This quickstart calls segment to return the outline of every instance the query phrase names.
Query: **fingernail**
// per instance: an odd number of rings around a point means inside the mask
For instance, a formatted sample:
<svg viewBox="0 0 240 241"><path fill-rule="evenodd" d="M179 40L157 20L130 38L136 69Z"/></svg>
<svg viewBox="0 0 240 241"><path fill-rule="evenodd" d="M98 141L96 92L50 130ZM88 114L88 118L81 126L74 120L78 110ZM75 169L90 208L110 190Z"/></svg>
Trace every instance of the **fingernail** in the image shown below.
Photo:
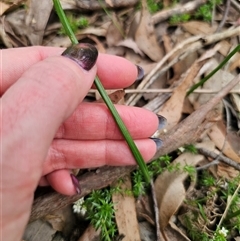
<svg viewBox="0 0 240 241"><path fill-rule="evenodd" d="M76 178L77 177L72 174L70 174L72 181L73 184L75 188L77 194L80 194L81 192L81 190L78 179Z"/></svg>
<svg viewBox="0 0 240 241"><path fill-rule="evenodd" d="M80 44L73 45L65 50L62 54L62 56L68 57L74 61L84 69L88 71L89 70L95 65L98 56L98 52L97 50L93 45L86 43L78 43Z"/></svg>
<svg viewBox="0 0 240 241"><path fill-rule="evenodd" d="M142 80L144 76L144 72L143 68L137 65L136 65L138 73L137 79L134 81L141 81Z"/></svg>
<svg viewBox="0 0 240 241"><path fill-rule="evenodd" d="M167 119L164 117L158 114L157 115L159 122L158 130L159 130L165 127L167 123Z"/></svg>
<svg viewBox="0 0 240 241"><path fill-rule="evenodd" d="M150 139L154 141L157 147L157 151L158 150L162 147L163 143L163 141L161 139L157 138L150 137Z"/></svg>

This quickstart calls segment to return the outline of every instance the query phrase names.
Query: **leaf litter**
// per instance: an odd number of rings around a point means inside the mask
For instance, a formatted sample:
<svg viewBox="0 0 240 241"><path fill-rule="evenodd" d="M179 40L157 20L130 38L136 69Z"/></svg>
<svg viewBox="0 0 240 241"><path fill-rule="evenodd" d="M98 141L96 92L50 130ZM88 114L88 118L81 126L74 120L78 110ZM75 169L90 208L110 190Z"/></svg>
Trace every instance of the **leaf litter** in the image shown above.
<svg viewBox="0 0 240 241"><path fill-rule="evenodd" d="M154 134L164 140L163 148L156 154L155 158L174 152L174 159L170 165L180 164L179 168L171 172L167 170L156 176L155 187L159 213L154 213L153 204L149 192L136 198L126 194L112 194L116 210L116 221L119 233L119 240L156 240L156 225L154 216L158 214L161 240L195 240L189 230L188 220L196 220L191 227L192 231L202 230L212 238L221 217L228 206L227 200L220 199L219 186L228 191L227 187L239 174L239 169L232 167L231 162L237 165L240 163L240 122L239 118L240 104L240 79L239 75L240 61L240 53L236 53L223 68L204 84L190 95L186 96L187 90L220 63L239 42L239 2L232 0L230 6L230 11L220 32L216 32L226 10L225 4L216 5L212 17L212 23L205 22L200 19L191 19L186 22L170 23L170 18L177 14L192 14L209 1L179 1L178 5L169 1L162 1L162 8L151 14L146 1L142 1L142 7L137 0L125 1L95 1L63 0L62 2L64 10L78 21L79 17L85 18L89 24L85 27L76 29L76 35L79 41L86 41L95 44L101 52L123 56L134 63L142 66L145 71L145 79L126 89L124 98L122 90L113 96L115 104L120 101L128 105L141 106L164 116L168 119L168 125L163 132ZM7 48L37 45L66 47L70 45L68 38L60 33L61 26L53 10L51 0L41 1L5 1L0 2L0 43L2 48ZM73 216L68 212L74 199L65 199L66 211L53 206L47 217L42 209L38 215L51 224L51 231L48 224L45 229L42 222L36 221L29 224L26 230L24 239L29 241L34 240L72 240L99 240L100 234L86 220L84 216ZM178 149L189 143L205 146L202 148L210 155L184 153L180 154ZM115 168L109 169L100 168L99 173L111 170L115 179L128 174L133 168L119 169ZM216 183L209 186L201 185L200 181L210 181L211 177L200 179L205 175L212 175ZM236 229L230 231L226 239L240 240L239 234ZM199 170L192 176L181 169L189 165ZM41 203L43 199L36 199L33 206L32 219ZM215 154L230 159L230 164L211 158ZM227 215L229 225L233 222L237 223L237 217L232 214ZM90 91L87 99L98 99L96 91ZM98 177L102 189L110 184L105 180ZM190 203L201 198L207 200L191 205ZM131 184L129 179L124 185L131 191ZM91 190L97 189L92 182ZM49 201L53 200L53 196L50 192Z"/></svg>

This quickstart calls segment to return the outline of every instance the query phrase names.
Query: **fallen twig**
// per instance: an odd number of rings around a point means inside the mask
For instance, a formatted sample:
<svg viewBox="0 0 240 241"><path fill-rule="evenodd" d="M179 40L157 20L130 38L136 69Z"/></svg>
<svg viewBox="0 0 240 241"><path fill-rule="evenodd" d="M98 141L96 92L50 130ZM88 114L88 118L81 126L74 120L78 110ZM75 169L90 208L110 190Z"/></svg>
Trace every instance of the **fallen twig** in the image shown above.
<svg viewBox="0 0 240 241"><path fill-rule="evenodd" d="M156 196L154 184L152 179L151 178L150 187L151 185L151 190L153 201L153 203L155 218L156 231L157 241L161 241L160 225L159 220L159 210Z"/></svg>
<svg viewBox="0 0 240 241"><path fill-rule="evenodd" d="M212 158L213 159L217 159L219 161L223 162L228 165L235 168L236 170L240 171L240 163L238 163L229 158L228 158L221 154L217 154L204 148L197 148L198 152L204 155Z"/></svg>
<svg viewBox="0 0 240 241"><path fill-rule="evenodd" d="M224 15L219 25L218 24L218 28L217 28L216 32L219 32L221 30L225 23L229 12L231 1L232 0L227 0L226 3L226 7L224 13Z"/></svg>
<svg viewBox="0 0 240 241"><path fill-rule="evenodd" d="M231 0L231 4L233 8L234 6L234 9L240 13L240 4L235 0Z"/></svg>
<svg viewBox="0 0 240 241"><path fill-rule="evenodd" d="M201 5L207 2L207 0L197 0L193 1L189 1L188 3L184 4L178 4L173 7L169 9L163 10L159 12L154 15L153 15L152 19L154 24L157 24L165 20L174 15L187 13L192 11L196 9Z"/></svg>

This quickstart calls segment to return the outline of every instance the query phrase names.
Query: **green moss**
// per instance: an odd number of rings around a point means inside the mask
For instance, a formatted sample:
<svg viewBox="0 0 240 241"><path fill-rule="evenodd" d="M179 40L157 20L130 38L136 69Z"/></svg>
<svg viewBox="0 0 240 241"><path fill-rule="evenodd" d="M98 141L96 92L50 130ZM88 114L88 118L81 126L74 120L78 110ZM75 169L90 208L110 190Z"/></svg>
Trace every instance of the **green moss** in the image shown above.
<svg viewBox="0 0 240 241"><path fill-rule="evenodd" d="M185 14L177 15L173 15L170 19L169 21L171 25L172 23L173 25L176 24L183 22L186 22L190 20L191 16L191 15L187 13Z"/></svg>
<svg viewBox="0 0 240 241"><path fill-rule="evenodd" d="M68 20L71 28L74 33L76 33L78 29L83 29L87 27L88 27L89 23L87 18L83 17L78 17L78 18L71 14L68 14L67 17ZM62 35L66 35L66 33L63 27L64 26L62 26L58 33Z"/></svg>

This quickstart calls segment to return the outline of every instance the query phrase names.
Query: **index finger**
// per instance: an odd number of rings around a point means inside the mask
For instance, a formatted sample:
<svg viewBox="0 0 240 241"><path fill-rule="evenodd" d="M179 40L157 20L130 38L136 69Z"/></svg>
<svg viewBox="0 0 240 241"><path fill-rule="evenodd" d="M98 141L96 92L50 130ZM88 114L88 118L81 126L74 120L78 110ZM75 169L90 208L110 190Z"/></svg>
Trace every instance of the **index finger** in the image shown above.
<svg viewBox="0 0 240 241"><path fill-rule="evenodd" d="M33 47L28 47L11 49L7 49L1 50L1 58L2 74L1 78L2 87L0 91L1 94L5 92L10 86L20 78L22 74L34 64L47 58L53 56L60 56L65 49L63 48L51 47L35 46ZM100 53L98 57L97 64L98 71L97 72L100 79L105 88L109 89L114 88L124 88L130 85L137 79L138 71L137 67L129 61L121 57L105 54Z"/></svg>

